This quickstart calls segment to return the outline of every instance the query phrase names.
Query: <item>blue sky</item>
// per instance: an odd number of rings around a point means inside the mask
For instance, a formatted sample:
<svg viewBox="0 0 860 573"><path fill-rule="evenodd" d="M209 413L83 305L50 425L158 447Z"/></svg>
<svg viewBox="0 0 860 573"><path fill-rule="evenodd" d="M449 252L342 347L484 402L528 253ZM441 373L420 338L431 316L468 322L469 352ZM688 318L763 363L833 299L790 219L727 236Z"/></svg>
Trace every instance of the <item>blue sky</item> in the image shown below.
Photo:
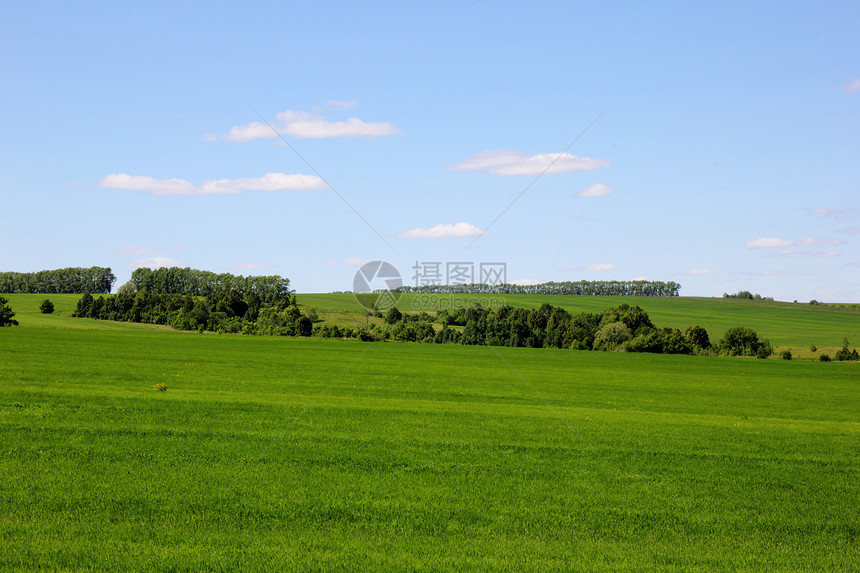
<svg viewBox="0 0 860 573"><path fill-rule="evenodd" d="M241 274L281 274L300 292L348 290L361 261L386 260L396 265L410 284L414 262L506 262L508 281L623 280L638 278L680 282L685 296L715 296L744 289L782 300L860 302L860 6L855 2L663 3L487 2L413 3L142 3L131 8L114 3L4 2L0 9L0 270L26 271L73 266L111 266L122 283L137 266L182 266Z"/></svg>

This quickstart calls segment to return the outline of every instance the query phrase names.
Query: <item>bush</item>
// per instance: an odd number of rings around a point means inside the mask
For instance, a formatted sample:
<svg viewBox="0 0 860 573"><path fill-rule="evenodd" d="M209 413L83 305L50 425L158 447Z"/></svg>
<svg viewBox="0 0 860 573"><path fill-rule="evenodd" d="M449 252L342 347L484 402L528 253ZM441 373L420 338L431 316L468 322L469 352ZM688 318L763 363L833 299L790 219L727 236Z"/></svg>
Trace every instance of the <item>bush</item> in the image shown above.
<svg viewBox="0 0 860 573"><path fill-rule="evenodd" d="M1 296L0 297L0 327L5 326L13 326L18 325L18 322L13 318L15 314L11 308L8 304L8 300Z"/></svg>
<svg viewBox="0 0 860 573"><path fill-rule="evenodd" d="M817 346L815 345L811 345L810 347L810 351L814 353L817 352Z"/></svg>
<svg viewBox="0 0 860 573"><path fill-rule="evenodd" d="M402 313L395 307L391 307L387 312L384 319L387 324L392 325L400 321L403 317Z"/></svg>
<svg viewBox="0 0 860 573"><path fill-rule="evenodd" d="M594 339L593 348L596 350L615 350L625 342L631 339L631 333L628 327L622 322L612 322L603 326L598 332Z"/></svg>
<svg viewBox="0 0 860 573"><path fill-rule="evenodd" d="M791 360L792 358L792 354L790 350L786 350L781 353L781 358L784 360Z"/></svg>
<svg viewBox="0 0 860 573"><path fill-rule="evenodd" d="M831 356L830 358L829 354L824 353L819 356L819 360L822 362L830 362L831 360Z"/></svg>
<svg viewBox="0 0 860 573"><path fill-rule="evenodd" d="M162 391L162 392L167 390L167 388L166 384L162 383L158 383L153 386L154 390Z"/></svg>
<svg viewBox="0 0 860 573"><path fill-rule="evenodd" d="M54 305L48 298L42 301L40 308L40 312L44 314L52 314L54 311Z"/></svg>
<svg viewBox="0 0 860 573"><path fill-rule="evenodd" d="M759 339L757 333L751 329L742 327L736 327L728 330L718 345L720 354L724 356L755 356L761 358L766 358L772 354L772 348L769 342L763 339Z"/></svg>

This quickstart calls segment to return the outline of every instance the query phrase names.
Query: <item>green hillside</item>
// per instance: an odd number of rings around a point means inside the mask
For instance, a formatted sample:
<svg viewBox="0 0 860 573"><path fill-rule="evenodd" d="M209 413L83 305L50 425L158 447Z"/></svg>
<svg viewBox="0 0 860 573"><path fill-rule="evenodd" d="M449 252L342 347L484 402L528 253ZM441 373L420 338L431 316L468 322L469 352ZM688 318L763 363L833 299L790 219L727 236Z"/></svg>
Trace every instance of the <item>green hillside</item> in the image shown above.
<svg viewBox="0 0 860 573"><path fill-rule="evenodd" d="M404 294L397 305L402 311L435 310L479 302L529 308L536 308L545 303L561 307L574 314L582 312L600 312L623 303L642 306L656 325L683 329L692 325L700 325L708 331L713 342L719 339L725 331L736 326L745 326L753 329L779 347L791 347L798 351L807 350L810 345L831 349L841 346L844 338L860 346L860 310L851 310L822 305L753 301L739 299L576 296L570 295L430 295ZM298 304L314 306L326 320L344 324L363 324L362 311L351 294L300 294Z"/></svg>

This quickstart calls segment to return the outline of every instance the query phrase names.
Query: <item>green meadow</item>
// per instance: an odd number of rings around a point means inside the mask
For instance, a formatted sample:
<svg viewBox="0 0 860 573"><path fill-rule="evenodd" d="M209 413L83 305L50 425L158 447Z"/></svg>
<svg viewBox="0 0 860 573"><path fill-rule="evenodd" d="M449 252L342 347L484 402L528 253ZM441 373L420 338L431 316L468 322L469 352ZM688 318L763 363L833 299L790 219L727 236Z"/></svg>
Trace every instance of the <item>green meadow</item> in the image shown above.
<svg viewBox="0 0 860 573"><path fill-rule="evenodd" d="M77 295L7 295L22 325L0 330L0 570L346 570L823 571L856 571L860 563L860 364L397 343L183 333L168 328L70 318ZM601 311L622 301L643 306L659 326L703 325L715 340L729 326L749 326L779 346L839 346L844 337L860 344L857 312L789 304L715 300L520 296L503 298L516 306L560 305L572 311ZM299 295L300 304L315 306L326 320L364 321L350 295ZM38 314L40 300L50 297L58 309L54 315Z"/></svg>
<svg viewBox="0 0 860 573"><path fill-rule="evenodd" d="M712 342L717 342L728 329L738 326L750 327L780 349L791 348L793 353L809 356L809 346L814 345L831 353L842 345L844 337L860 348L860 309L848 309L825 305L817 306L801 303L767 302L738 299L583 296L567 295L547 295L403 294L396 306L404 312L435 311L479 302L484 305L504 303L515 307L538 308L544 303L563 308L574 315L583 312L601 312L624 303L641 306L656 325L682 329L692 325L700 325L708 331ZM299 297L300 305L315 306L326 321L349 326L364 325L364 318L352 294L304 294Z"/></svg>

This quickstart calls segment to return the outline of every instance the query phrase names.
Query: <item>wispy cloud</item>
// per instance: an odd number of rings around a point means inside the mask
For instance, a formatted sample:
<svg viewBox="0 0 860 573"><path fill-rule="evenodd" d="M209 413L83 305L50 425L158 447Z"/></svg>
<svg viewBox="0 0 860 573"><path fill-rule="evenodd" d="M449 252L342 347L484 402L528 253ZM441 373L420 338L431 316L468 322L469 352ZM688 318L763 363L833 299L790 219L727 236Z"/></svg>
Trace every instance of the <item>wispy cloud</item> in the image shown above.
<svg viewBox="0 0 860 573"><path fill-rule="evenodd" d="M157 252L162 249L137 245L127 244L113 250L113 254L123 254L139 256Z"/></svg>
<svg viewBox="0 0 860 573"><path fill-rule="evenodd" d="M368 262L367 260L359 258L345 258L347 259L337 260L332 259L324 262L325 265L333 265L356 266L361 266Z"/></svg>
<svg viewBox="0 0 860 573"><path fill-rule="evenodd" d="M177 195L213 195L240 194L246 191L260 190L267 191L316 190L328 188L322 179L316 176L300 174L268 173L258 178L209 180L197 186L184 179L157 179L146 176L134 176L122 173L108 175L98 183L98 187L146 192L147 194L156 196Z"/></svg>
<svg viewBox="0 0 860 573"><path fill-rule="evenodd" d="M510 281L510 284L524 286L529 286L534 285L541 284L541 282L537 280L528 278L518 279Z"/></svg>
<svg viewBox="0 0 860 573"><path fill-rule="evenodd" d="M505 176L549 174L566 173L591 170L611 166L609 160L575 156L566 152L562 153L545 153L529 155L527 152L507 150L489 150L475 154L464 160L448 167L452 170L469 171L483 171L496 175Z"/></svg>
<svg viewBox="0 0 860 573"><path fill-rule="evenodd" d="M579 193L574 196L579 197L601 197L610 195L612 191L609 187L601 183L597 183L588 187Z"/></svg>
<svg viewBox="0 0 860 573"><path fill-rule="evenodd" d="M696 276L702 276L714 274L710 269L692 269L685 272L684 274Z"/></svg>
<svg viewBox="0 0 860 573"><path fill-rule="evenodd" d="M841 220L850 220L855 218L859 211L853 208L832 209L826 208L809 209L806 214L817 216L829 217Z"/></svg>
<svg viewBox="0 0 860 573"><path fill-rule="evenodd" d="M248 270L267 269L272 268L271 264L264 262L250 262L246 263L236 263L231 265L230 268L233 270Z"/></svg>
<svg viewBox="0 0 860 573"><path fill-rule="evenodd" d="M443 238L472 237L481 235L484 232L479 228L469 223L461 222L456 224L438 224L432 227L425 229L417 228L404 231L397 234L398 237L409 238Z"/></svg>
<svg viewBox="0 0 860 573"><path fill-rule="evenodd" d="M278 114L270 126L263 122L254 122L233 127L229 132L220 136L208 135L204 139L243 142L268 138L276 138L278 134L298 138L322 139L327 138L350 137L373 138L401 133L397 127L387 122L367 123L355 117L342 121L330 121L320 114L302 111L287 110ZM328 105L345 109L352 106L355 102L341 102L331 101Z"/></svg>
<svg viewBox="0 0 860 573"><path fill-rule="evenodd" d="M357 101L353 100L330 100L326 103L326 107L332 108L349 109L354 107L357 105Z"/></svg>
<svg viewBox="0 0 860 573"><path fill-rule="evenodd" d="M599 264L594 264L586 266L586 270L590 272L601 272L619 269L619 267L613 264L601 263Z"/></svg>
<svg viewBox="0 0 860 573"><path fill-rule="evenodd" d="M740 275L752 277L776 277L783 276L787 273L784 271L737 271L730 274L736 275Z"/></svg>
<svg viewBox="0 0 860 573"><path fill-rule="evenodd" d="M805 250L801 251L793 250L783 250L779 252L771 254L768 256L780 258L828 258L837 256L839 252L833 251L813 251Z"/></svg>
<svg viewBox="0 0 860 573"><path fill-rule="evenodd" d="M149 258L142 258L124 262L123 265L127 267L136 268L140 268L144 267L149 268L172 267L181 266L180 263L172 259L165 257L153 257Z"/></svg>
<svg viewBox="0 0 860 573"><path fill-rule="evenodd" d="M855 225L850 227L839 229L836 231L837 233L852 234L860 234L860 225Z"/></svg>
<svg viewBox="0 0 860 573"><path fill-rule="evenodd" d="M819 246L837 245L845 243L843 239L815 239L810 237L794 240L786 240L778 238L763 237L758 239L749 241L745 244L746 248L762 248L766 249L775 248L786 248L790 247L799 248L809 248Z"/></svg>
<svg viewBox="0 0 860 573"><path fill-rule="evenodd" d="M843 87L843 90L847 93L854 93L860 91L860 78L855 78L853 81Z"/></svg>

